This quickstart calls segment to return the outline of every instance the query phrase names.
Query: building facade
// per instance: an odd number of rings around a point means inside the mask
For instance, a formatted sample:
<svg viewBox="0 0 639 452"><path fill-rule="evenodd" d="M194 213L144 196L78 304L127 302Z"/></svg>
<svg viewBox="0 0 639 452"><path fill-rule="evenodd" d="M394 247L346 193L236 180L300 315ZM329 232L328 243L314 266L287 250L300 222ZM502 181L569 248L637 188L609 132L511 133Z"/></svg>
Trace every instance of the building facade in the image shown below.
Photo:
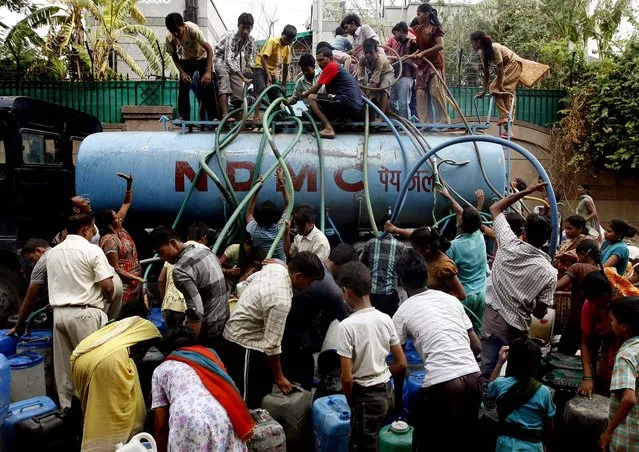
<svg viewBox="0 0 639 452"><path fill-rule="evenodd" d="M166 75L176 70L169 55L164 53L164 45L167 31L165 25L165 16L173 12L178 12L183 15L184 19L196 23L200 28L208 42L213 46L226 31L227 27L218 10L214 0L138 0L138 7L147 20L147 26L153 30L159 39L161 48L166 64ZM144 71L147 79L159 78L163 74L155 74L151 71L143 54L134 43L126 43L122 45ZM119 73L132 79L141 78L136 74L123 62L119 60L117 68Z"/></svg>

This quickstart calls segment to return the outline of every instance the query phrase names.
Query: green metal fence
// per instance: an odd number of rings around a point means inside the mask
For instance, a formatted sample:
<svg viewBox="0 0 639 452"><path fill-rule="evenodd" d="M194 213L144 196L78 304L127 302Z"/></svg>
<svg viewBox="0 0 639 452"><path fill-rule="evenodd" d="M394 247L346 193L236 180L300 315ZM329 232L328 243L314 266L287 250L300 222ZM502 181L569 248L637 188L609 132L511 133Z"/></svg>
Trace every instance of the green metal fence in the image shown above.
<svg viewBox="0 0 639 452"><path fill-rule="evenodd" d="M160 81L112 81L90 82L38 81L24 81L19 83L15 81L0 80L0 95L5 96L25 95L70 107L94 115L104 123L119 123L123 121L121 107L125 105L147 106L154 105L173 105L175 117L178 93L178 82L174 80L164 82ZM547 126L556 122L560 103L565 94L563 90L529 90L523 89L518 91L516 119L542 126ZM479 88L457 87L450 89L465 116L477 118L473 105L473 98ZM486 116L489 102L487 97L478 102L480 114ZM191 119L197 119L197 105L191 92ZM288 93L293 91L294 82L289 82L287 88ZM452 119L458 116L451 107L448 108Z"/></svg>

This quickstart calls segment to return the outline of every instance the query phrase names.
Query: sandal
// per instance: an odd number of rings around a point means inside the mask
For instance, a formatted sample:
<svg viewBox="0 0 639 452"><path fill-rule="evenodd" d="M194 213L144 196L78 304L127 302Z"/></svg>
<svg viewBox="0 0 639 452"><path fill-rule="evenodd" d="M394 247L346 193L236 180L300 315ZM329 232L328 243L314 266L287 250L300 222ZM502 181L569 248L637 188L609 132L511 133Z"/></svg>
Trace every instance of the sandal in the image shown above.
<svg viewBox="0 0 639 452"><path fill-rule="evenodd" d="M320 138L329 139L333 139L336 137L335 133L329 134L331 133L325 133L323 130L319 132L319 134ZM312 134L314 138L315 137L315 133L313 132Z"/></svg>

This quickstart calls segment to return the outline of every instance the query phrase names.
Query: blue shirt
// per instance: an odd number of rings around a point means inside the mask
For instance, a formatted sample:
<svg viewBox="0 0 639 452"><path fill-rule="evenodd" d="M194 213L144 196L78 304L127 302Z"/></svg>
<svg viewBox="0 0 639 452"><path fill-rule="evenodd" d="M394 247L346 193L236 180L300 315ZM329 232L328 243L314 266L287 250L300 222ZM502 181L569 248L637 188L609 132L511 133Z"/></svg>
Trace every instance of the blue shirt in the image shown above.
<svg viewBox="0 0 639 452"><path fill-rule="evenodd" d="M602 263L604 263L611 257L615 255L618 256L618 261L614 268L616 269L618 274L623 276L626 272L629 259L629 251L628 247L625 242L614 242L604 241L601 247L602 259Z"/></svg>
<svg viewBox="0 0 639 452"><path fill-rule="evenodd" d="M280 229L280 224L274 224L268 228L264 228L258 225L256 221L254 220L247 224L246 230L251 236L254 245L264 249L268 252L274 241ZM283 241L280 240L273 255L274 258L279 259L286 263L286 257L283 250Z"/></svg>
<svg viewBox="0 0 639 452"><path fill-rule="evenodd" d="M553 401L551 392L547 386L542 385L531 399L518 409L509 414L505 421L507 423L517 425L528 430L543 430L545 422L555 416L556 409ZM510 437L502 436L498 436L496 451L539 452L543 452L543 443L531 443ZM488 384L488 398L497 401L506 394L517 381L515 377L500 377Z"/></svg>
<svg viewBox="0 0 639 452"><path fill-rule="evenodd" d="M352 49L352 45L348 38L344 36L336 36L331 44L331 45L334 49L339 50L343 52L347 52L351 50Z"/></svg>
<svg viewBox="0 0 639 452"><path fill-rule="evenodd" d="M486 266L487 262L486 251L486 247L482 232L479 230L471 234L461 234L453 240L447 254L455 263L458 269L458 277L467 295L478 293L484 293L486 289Z"/></svg>

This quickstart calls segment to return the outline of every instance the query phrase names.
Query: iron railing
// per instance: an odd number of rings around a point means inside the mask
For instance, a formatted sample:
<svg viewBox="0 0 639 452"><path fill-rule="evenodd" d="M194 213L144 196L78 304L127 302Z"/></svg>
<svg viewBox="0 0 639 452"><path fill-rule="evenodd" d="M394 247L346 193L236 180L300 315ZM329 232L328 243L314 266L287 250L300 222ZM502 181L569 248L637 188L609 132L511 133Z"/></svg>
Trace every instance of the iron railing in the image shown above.
<svg viewBox="0 0 639 452"><path fill-rule="evenodd" d="M133 81L129 80L117 81L83 82L55 81L28 81L0 80L0 96L24 95L70 107L94 115L103 123L123 123L121 107L127 105L145 106L154 105L173 106L175 118L178 93L178 82L174 80L163 81ZM517 106L516 119L529 122L539 126L545 127L557 122L560 103L565 94L564 90L534 90L520 89L517 94ZM473 106L473 98L480 89L475 87L452 87L451 91L465 116L477 118ZM191 120L197 120L198 110L193 93L191 93ZM480 115L487 115L489 101L487 97L479 102ZM455 118L459 115L449 106L450 118ZM288 82L287 90L290 95L294 86L294 82Z"/></svg>

